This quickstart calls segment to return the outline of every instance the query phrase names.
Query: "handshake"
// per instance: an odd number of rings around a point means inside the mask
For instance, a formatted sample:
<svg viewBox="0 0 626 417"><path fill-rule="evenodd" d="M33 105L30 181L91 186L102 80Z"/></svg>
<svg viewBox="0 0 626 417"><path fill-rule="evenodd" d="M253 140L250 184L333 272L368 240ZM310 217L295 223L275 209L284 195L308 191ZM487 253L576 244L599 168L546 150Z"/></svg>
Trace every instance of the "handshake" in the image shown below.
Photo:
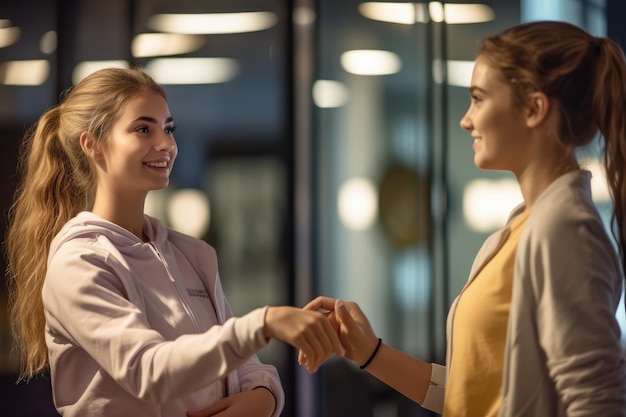
<svg viewBox="0 0 626 417"><path fill-rule="evenodd" d="M375 334L367 318L358 305L354 303L328 297L320 296L310 302L303 309L285 306L268 308L265 319L264 335L268 338L275 338L291 345L299 350L298 363L306 368L308 372L313 373L332 355L348 358L364 368L371 362L380 346L380 341Z"/></svg>

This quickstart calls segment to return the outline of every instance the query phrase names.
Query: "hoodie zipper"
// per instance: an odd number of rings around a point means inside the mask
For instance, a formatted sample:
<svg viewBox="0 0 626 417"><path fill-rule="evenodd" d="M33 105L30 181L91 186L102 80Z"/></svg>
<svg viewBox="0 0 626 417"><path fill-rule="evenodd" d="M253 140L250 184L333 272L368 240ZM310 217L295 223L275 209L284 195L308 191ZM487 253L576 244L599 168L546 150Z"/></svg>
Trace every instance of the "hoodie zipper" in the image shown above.
<svg viewBox="0 0 626 417"><path fill-rule="evenodd" d="M152 242L148 242L149 246L162 264L170 282L174 288L178 296L180 302L193 324L195 328L197 333L201 332L196 318L192 310L188 304L185 300L172 274L166 261L162 255L156 244Z"/></svg>

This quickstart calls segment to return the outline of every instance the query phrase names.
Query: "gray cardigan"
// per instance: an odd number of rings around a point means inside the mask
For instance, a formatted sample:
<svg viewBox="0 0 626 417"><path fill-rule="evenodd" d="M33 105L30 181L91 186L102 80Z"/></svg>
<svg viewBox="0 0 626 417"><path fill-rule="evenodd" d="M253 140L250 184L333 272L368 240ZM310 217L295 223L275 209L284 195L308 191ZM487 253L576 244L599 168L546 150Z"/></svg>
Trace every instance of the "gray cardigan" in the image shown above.
<svg viewBox="0 0 626 417"><path fill-rule="evenodd" d="M527 221L516 253L512 301L507 335L502 389L503 401L499 417L626 416L626 372L620 328L615 317L622 290L622 270L612 241L609 237L591 198L590 172L576 171L565 174L553 182L541 195ZM493 256L510 232L510 224L525 209L523 204L514 209L505 227L488 238L475 259L466 288L470 284L483 264ZM434 363L431 387L423 406L439 413L443 409L446 369ZM451 333L457 298L450 308L447 325L447 363L453 353Z"/></svg>

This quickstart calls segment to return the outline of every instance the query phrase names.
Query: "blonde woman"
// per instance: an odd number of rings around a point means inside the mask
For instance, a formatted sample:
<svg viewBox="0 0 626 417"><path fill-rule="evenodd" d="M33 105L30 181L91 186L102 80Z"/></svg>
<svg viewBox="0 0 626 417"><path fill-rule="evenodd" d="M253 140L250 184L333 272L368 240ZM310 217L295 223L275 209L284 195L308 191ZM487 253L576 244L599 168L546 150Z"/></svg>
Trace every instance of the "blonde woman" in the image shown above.
<svg viewBox="0 0 626 417"><path fill-rule="evenodd" d="M11 320L22 352L24 378L28 379L50 367L55 407L64 416L211 416L223 413L234 416L279 416L285 400L276 368L261 363L254 354L275 337L310 353L307 369L313 373L330 354L342 354L338 337L323 315L290 307L262 307L240 317L233 317L220 283L215 251L207 243L167 228L157 220L144 214L144 201L149 191L167 187L178 149L174 136L175 126L162 88L140 70L104 69L87 77L67 93L60 104L45 112L25 140L20 169L22 180L11 209L7 243L11 297Z"/></svg>

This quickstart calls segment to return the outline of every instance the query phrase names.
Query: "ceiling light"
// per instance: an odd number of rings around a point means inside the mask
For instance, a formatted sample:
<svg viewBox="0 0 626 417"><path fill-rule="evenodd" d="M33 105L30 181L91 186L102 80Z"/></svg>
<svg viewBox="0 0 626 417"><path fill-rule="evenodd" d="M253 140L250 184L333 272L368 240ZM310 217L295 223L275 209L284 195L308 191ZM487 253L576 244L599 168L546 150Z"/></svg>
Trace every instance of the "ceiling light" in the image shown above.
<svg viewBox="0 0 626 417"><path fill-rule="evenodd" d="M399 3L377 2L366 2L360 4L358 8L360 13L365 17L374 20L394 23L405 24L424 23L428 22L428 16L427 5L424 3Z"/></svg>
<svg viewBox="0 0 626 417"><path fill-rule="evenodd" d="M403 24L426 23L430 20L437 22L445 22L449 24L479 23L493 20L495 16L493 10L490 6L482 4L452 4L448 3L444 4L440 2L420 3L405 2L401 3L381 2L364 2L359 5L359 11L364 17L375 20Z"/></svg>
<svg viewBox="0 0 626 417"><path fill-rule="evenodd" d="M349 95L347 87L342 83L338 81L326 80L318 80L313 84L312 94L314 102L319 108L334 108L343 106L348 101Z"/></svg>
<svg viewBox="0 0 626 417"><path fill-rule="evenodd" d="M72 76L72 81L74 85L78 84L80 81L88 75L98 70L106 68L129 68L128 62L121 60L109 60L107 61L103 60L101 61L83 61L76 65L73 71Z"/></svg>
<svg viewBox="0 0 626 417"><path fill-rule="evenodd" d="M159 84L205 84L222 83L232 80L236 75L238 71L238 64L236 60L228 58L161 58L152 60L148 63L145 69Z"/></svg>
<svg viewBox="0 0 626 417"><path fill-rule="evenodd" d="M341 65L347 72L358 75L384 75L393 74L399 72L402 66L401 61L398 55L392 52L381 50L353 50L344 52L341 56Z"/></svg>
<svg viewBox="0 0 626 417"><path fill-rule="evenodd" d="M0 84L16 86L36 86L41 85L48 79L50 72L50 63L46 60L22 60L20 61L11 61L0 63Z"/></svg>
<svg viewBox="0 0 626 417"><path fill-rule="evenodd" d="M183 54L193 52L201 48L205 42L204 38L200 36L189 35L169 33L144 33L134 37L131 46L131 52L134 57L143 57L162 56Z"/></svg>
<svg viewBox="0 0 626 417"><path fill-rule="evenodd" d="M16 43L19 39L21 35L21 29L18 27L0 27L0 48L7 47Z"/></svg>
<svg viewBox="0 0 626 417"><path fill-rule="evenodd" d="M150 17L147 24L152 30L164 32L184 34L219 34L240 33L257 31L269 29L277 23L278 19L275 13L269 12L242 12L240 13L221 13L199 14L158 14Z"/></svg>
<svg viewBox="0 0 626 417"><path fill-rule="evenodd" d="M495 14L493 10L490 6L483 4L460 4L446 3L444 9L445 21L449 24L457 24L480 23L494 20Z"/></svg>

